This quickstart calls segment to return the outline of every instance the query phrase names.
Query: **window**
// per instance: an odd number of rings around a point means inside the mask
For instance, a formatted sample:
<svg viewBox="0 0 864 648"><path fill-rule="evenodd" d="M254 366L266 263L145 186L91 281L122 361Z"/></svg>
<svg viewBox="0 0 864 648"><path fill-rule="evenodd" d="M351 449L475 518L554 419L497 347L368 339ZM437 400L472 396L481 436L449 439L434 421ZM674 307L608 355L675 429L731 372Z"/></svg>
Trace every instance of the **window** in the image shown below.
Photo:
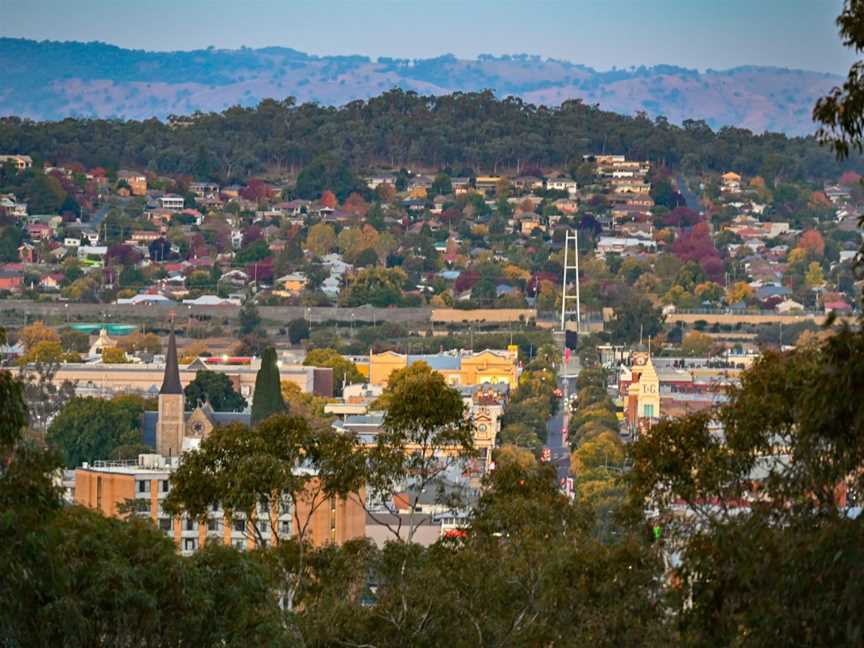
<svg viewBox="0 0 864 648"><path fill-rule="evenodd" d="M238 539L234 540L233 545L236 549L240 550L244 550L246 545L246 543L245 539Z"/></svg>
<svg viewBox="0 0 864 648"><path fill-rule="evenodd" d="M217 531L219 526L218 521L219 523L219 520L214 518L209 518L207 523L207 527L208 531Z"/></svg>
<svg viewBox="0 0 864 648"><path fill-rule="evenodd" d="M150 480L137 480L137 491L139 494L150 493L151 491L151 484Z"/></svg>
<svg viewBox="0 0 864 648"><path fill-rule="evenodd" d="M161 480L160 483L160 489L162 493L166 493L169 492L170 487L170 483L167 479L165 480Z"/></svg>
<svg viewBox="0 0 864 648"><path fill-rule="evenodd" d="M172 525L173 520L170 518L159 518L159 527L162 531L169 532L172 530L173 524Z"/></svg>
<svg viewBox="0 0 864 648"><path fill-rule="evenodd" d="M654 416L654 409L653 404L645 404L643 410L643 416L647 418L653 418Z"/></svg>
<svg viewBox="0 0 864 648"><path fill-rule="evenodd" d="M194 520L190 518L186 518L184 522L184 527L186 531L191 531L195 530L196 525Z"/></svg>
<svg viewBox="0 0 864 648"><path fill-rule="evenodd" d="M290 535L291 531L291 520L282 520L280 523L280 534Z"/></svg>
<svg viewBox="0 0 864 648"><path fill-rule="evenodd" d="M195 551L197 547L197 540L193 538L185 538L183 541L183 550L188 552Z"/></svg>
<svg viewBox="0 0 864 648"><path fill-rule="evenodd" d="M258 520L257 523L258 530L262 533L266 533L269 529L269 521L267 520Z"/></svg>
<svg viewBox="0 0 864 648"><path fill-rule="evenodd" d="M211 509L214 512L218 512L220 507L219 503L218 502L212 504Z"/></svg>
<svg viewBox="0 0 864 648"><path fill-rule="evenodd" d="M246 527L246 523L245 519L238 519L233 521L233 525L234 531L239 532L245 532Z"/></svg>

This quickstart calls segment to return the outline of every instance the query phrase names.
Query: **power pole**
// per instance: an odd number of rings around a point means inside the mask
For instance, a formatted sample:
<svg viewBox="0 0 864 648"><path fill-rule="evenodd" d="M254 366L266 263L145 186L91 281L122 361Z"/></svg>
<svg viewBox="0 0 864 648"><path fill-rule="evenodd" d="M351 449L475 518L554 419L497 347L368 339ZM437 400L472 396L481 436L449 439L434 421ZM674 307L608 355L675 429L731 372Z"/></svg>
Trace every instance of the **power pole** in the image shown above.
<svg viewBox="0 0 864 648"><path fill-rule="evenodd" d="M578 237L578 230L565 231L563 274L562 279L560 324L562 333L565 329L566 317L568 313L567 306L568 300L575 300L576 306L575 314L576 312L577 333L581 333L581 314L579 272ZM573 270L575 274L575 294L568 294L568 271ZM570 250L571 242L573 246L572 255L572 259Z"/></svg>

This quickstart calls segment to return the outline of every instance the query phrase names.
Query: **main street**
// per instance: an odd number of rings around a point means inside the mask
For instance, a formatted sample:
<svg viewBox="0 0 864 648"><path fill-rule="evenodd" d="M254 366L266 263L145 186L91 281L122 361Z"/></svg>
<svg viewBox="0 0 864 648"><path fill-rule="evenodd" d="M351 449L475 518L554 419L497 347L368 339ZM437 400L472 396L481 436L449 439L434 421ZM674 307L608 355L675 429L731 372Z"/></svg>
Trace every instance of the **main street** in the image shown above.
<svg viewBox="0 0 864 648"><path fill-rule="evenodd" d="M570 363L565 365L563 358L558 370L557 385L562 393L559 410L550 419L547 424L547 442L545 447L549 449L551 456L551 461L556 467L558 474L559 480L566 479L570 476L570 452L569 443L566 437L566 430L569 423L569 396L575 393L576 381L579 371L578 358L574 352L571 357Z"/></svg>

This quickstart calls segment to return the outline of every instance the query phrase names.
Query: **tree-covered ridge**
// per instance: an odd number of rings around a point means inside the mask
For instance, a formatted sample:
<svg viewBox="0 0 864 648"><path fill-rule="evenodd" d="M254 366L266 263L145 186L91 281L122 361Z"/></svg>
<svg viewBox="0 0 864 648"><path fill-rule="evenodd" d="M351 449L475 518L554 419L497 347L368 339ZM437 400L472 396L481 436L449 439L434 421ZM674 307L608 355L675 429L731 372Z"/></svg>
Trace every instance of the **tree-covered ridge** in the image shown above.
<svg viewBox="0 0 864 648"><path fill-rule="evenodd" d="M297 104L293 98L264 100L255 107L236 106L219 113L203 113L167 120L128 121L72 118L57 122L37 122L13 117L0 119L0 151L24 153L56 163L75 161L91 167L146 169L163 174L188 174L200 179L238 180L270 169L298 169L323 153L347 160L356 170L378 166L470 169L479 172L521 172L539 167L567 169L581 161L583 154L622 153L630 159L645 159L688 172L732 170L773 180L837 178L844 168L861 166L859 158L839 164L830 151L819 147L813 138L790 138L780 134L756 134L738 127L713 131L704 121L685 120L679 128L661 117L653 121L643 114L630 118L575 101L566 101L558 108L531 104L517 98L497 99L491 91L428 96L396 89L365 101L355 100L338 109L310 103Z"/></svg>
<svg viewBox="0 0 864 648"><path fill-rule="evenodd" d="M0 114L15 114L41 119L61 119L69 116L146 118L224 109L232 105L255 106L262 98L294 96L301 101L337 106L396 87L437 95L491 89L501 97L511 95L532 103L554 106L576 98L626 115L645 110L652 118L663 114L676 124L690 117L704 118L711 126L742 125L759 131L768 130L799 134L812 133L810 111L815 100L839 82L837 75L799 70L748 66L725 70L700 71L671 65L642 66L601 71L577 63L524 54L459 59L451 54L424 59L353 56L313 56L286 47L247 48L160 52L125 49L104 43L63 42L0 38Z"/></svg>

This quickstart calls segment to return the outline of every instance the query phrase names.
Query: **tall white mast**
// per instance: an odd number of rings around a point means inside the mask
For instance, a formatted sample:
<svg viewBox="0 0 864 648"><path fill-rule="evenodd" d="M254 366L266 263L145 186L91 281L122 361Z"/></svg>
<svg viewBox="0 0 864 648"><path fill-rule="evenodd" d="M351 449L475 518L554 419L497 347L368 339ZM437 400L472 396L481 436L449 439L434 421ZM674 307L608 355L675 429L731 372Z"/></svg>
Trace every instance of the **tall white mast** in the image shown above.
<svg viewBox="0 0 864 648"><path fill-rule="evenodd" d="M567 314L571 312L567 310L567 304L568 300L575 300L576 304L575 315L576 313L577 333L581 331L581 314L579 272L578 235L578 229L565 232L564 255L564 260L562 278L561 303L560 325L563 332L565 330L566 318ZM575 273L575 294L570 294L574 291L568 291L568 271L573 270ZM571 240L573 245L572 256L570 250Z"/></svg>

